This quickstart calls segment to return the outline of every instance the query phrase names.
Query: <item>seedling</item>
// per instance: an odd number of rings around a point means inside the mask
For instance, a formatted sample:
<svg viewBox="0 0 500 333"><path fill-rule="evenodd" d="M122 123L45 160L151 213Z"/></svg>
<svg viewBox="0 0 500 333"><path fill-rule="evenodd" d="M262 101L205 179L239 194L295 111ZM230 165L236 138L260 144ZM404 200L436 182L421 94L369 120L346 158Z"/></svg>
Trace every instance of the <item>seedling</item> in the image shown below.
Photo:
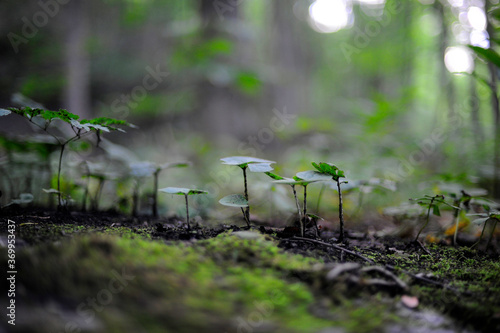
<svg viewBox="0 0 500 333"><path fill-rule="evenodd" d="M338 193L339 197L339 209L340 231L339 242L343 242L345 237L344 227L343 206L342 198L341 185L340 178L344 178L344 171L341 170L334 165L329 163L321 162L319 164L312 162L313 167L321 174L330 176L337 184Z"/></svg>
<svg viewBox="0 0 500 333"><path fill-rule="evenodd" d="M490 236L487 243L486 248L487 249L488 248L490 244L495 230L497 225L500 220L500 211L494 210L496 211L490 211L486 213L478 214L469 214L469 216L478 216L480 217L471 222L477 225L483 225L483 228L479 239L472 247L478 246L476 245L479 244L482 239L486 226L487 222L492 221L494 221L494 224L492 230L491 228Z"/></svg>
<svg viewBox="0 0 500 333"><path fill-rule="evenodd" d="M220 202L219 203L223 205L233 207L240 207L244 218L247 223L247 226L250 227L250 222L247 217L247 215L244 209L248 207L248 202L243 195L239 194L234 194L224 197L218 201Z"/></svg>
<svg viewBox="0 0 500 333"><path fill-rule="evenodd" d="M154 183L152 209L152 214L154 218L158 216L157 202L158 182L159 175L164 169L178 167L185 167L189 166L189 163L185 162L168 163L162 164L157 164L153 162L146 161L144 162L140 162L130 163L131 174L136 180L133 195L133 210L132 214L136 217L139 198L139 192L140 186L142 182L142 178L151 177L151 175L154 179Z"/></svg>
<svg viewBox="0 0 500 333"><path fill-rule="evenodd" d="M299 203L295 187L297 183L296 182L293 178L282 177L276 174L269 172L265 172L266 175L277 181L281 181L278 183L283 183L287 184L291 186L295 201L297 209L297 213L299 217L300 221L301 219L301 212Z"/></svg>
<svg viewBox="0 0 500 333"><path fill-rule="evenodd" d="M303 187L303 206L302 215L299 214L299 220L300 224L301 236L302 238L304 236L307 216L307 186L311 183L325 180L325 177L318 173L314 171L306 171L304 172L300 172L295 176L291 179L289 178L281 180L275 180L274 183L286 184L292 186L299 185ZM300 210L298 202L295 191L294 193L298 209Z"/></svg>
<svg viewBox="0 0 500 333"><path fill-rule="evenodd" d="M34 198L32 194L30 193L21 193L19 197L19 198L11 200L9 203L1 207L0 208L2 209L11 205L16 204L21 204L30 203L32 202ZM0 198L2 194L2 193L0 190Z"/></svg>
<svg viewBox="0 0 500 333"><path fill-rule="evenodd" d="M221 160L224 164L229 165L233 165L237 166L241 168L243 172L244 182L244 197L247 202L247 205L245 209L245 219L247 222L248 226L250 226L250 209L248 191L246 170L248 167L250 171L255 172L268 172L273 170L271 164L276 162L263 159L251 157L239 156L231 156L233 157L222 158Z"/></svg>
<svg viewBox="0 0 500 333"><path fill-rule="evenodd" d="M70 143L78 140L91 133L96 133L98 146L102 132L108 132L116 130L124 131L117 126L126 126L135 127L124 121L103 117L90 120L83 120L79 121L79 116L71 113L64 109L57 111L51 111L37 108L33 109L29 107L21 109L14 108L0 109L0 116L5 116L12 113L21 116L54 138L55 138L60 148L57 177L58 205L59 210L62 206L62 197L60 183L61 172L63 156L65 149ZM50 132L51 125L54 120L59 120L69 124L74 135L64 138Z"/></svg>
<svg viewBox="0 0 500 333"><path fill-rule="evenodd" d="M189 232L190 230L189 208L188 206L188 196L191 195L204 194L208 194L208 192L206 191L195 189L182 188L174 187L169 187L158 190L161 192L167 193L171 194L184 195L185 199L186 209L186 214L187 228Z"/></svg>
<svg viewBox="0 0 500 333"><path fill-rule="evenodd" d="M460 210L460 208L452 205L446 202L444 195L437 195L433 196L425 195L423 197L415 199L409 199L417 202L420 206L428 208L427 212L426 221L425 223L419 231L414 241L417 242L419 237L421 233L425 228L428 224L430 220L430 213L432 208L433 215L440 216L440 210L439 205L443 204L448 206L454 209Z"/></svg>

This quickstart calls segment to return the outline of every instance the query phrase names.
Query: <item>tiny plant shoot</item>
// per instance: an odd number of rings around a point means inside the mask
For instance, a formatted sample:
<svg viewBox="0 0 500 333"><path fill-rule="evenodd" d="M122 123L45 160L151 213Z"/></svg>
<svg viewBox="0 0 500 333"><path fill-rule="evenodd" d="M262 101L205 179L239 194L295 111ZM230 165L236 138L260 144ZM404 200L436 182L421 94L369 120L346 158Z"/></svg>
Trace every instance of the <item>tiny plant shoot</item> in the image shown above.
<svg viewBox="0 0 500 333"><path fill-rule="evenodd" d="M253 172L268 172L274 170L270 165L276 162L263 159L251 157L241 156L232 156L232 157L221 158L222 163L228 165L233 165L237 166L241 168L243 172L244 182L244 197L247 202L247 206L245 209L245 219L250 226L250 209L248 191L246 169L249 168Z"/></svg>
<svg viewBox="0 0 500 333"><path fill-rule="evenodd" d="M266 172L264 173L273 179L278 183L287 184L291 186L295 201L297 209L297 213L299 217L300 221L301 219L301 211L296 191L295 187L297 183L293 178L282 177L278 175L271 172Z"/></svg>
<svg viewBox="0 0 500 333"><path fill-rule="evenodd" d="M477 225L483 225L483 227L479 240L471 247L474 247L478 245L482 239L486 226L487 222L491 221L495 222L491 230L490 236L487 243L486 248L487 250L491 242L493 235L497 225L500 220L500 211L488 211L487 213L475 214L468 214L471 216L478 216L480 217L471 222Z"/></svg>
<svg viewBox="0 0 500 333"><path fill-rule="evenodd" d="M426 218L426 222L419 231L414 241L414 242L418 242L418 239L421 233L425 228L428 224L430 220L430 213L432 208L433 215L440 216L440 210L439 205L443 204L448 206L454 209L461 209L452 205L446 202L444 195L437 195L433 196L425 195L423 197L415 199L409 199L417 202L420 206L428 208Z"/></svg>
<svg viewBox="0 0 500 333"><path fill-rule="evenodd" d="M12 113L21 116L57 140L60 150L57 178L58 209L61 209L63 205L62 200L62 195L60 186L61 170L64 151L67 145L91 133L95 133L97 137L97 144L99 144L102 132L108 132L116 130L124 131L117 126L126 126L135 127L124 121L103 117L90 120L79 120L79 116L71 113L64 109L57 111L52 111L41 109L33 109L29 107L23 108L16 108L0 109L0 116L5 116ZM53 133L51 124L57 120L68 124L74 134L65 138Z"/></svg>
<svg viewBox="0 0 500 333"><path fill-rule="evenodd" d="M344 171L341 170L334 165L329 163L322 162L318 163L312 162L313 167L321 174L330 176L337 183L337 187L339 196L339 210L340 228L340 232L339 241L343 243L345 236L344 226L343 207L340 177L341 178L345 178Z"/></svg>
<svg viewBox="0 0 500 333"><path fill-rule="evenodd" d="M185 199L186 209L186 214L187 228L189 232L190 230L189 208L188 206L188 196L191 195L203 194L207 194L209 192L201 190L184 188L172 187L168 187L158 190L161 192L172 194L180 195L184 195Z"/></svg>
<svg viewBox="0 0 500 333"><path fill-rule="evenodd" d="M250 227L250 222L244 209L248 207L248 202L243 195L239 194L233 194L222 198L219 201L220 204L231 207L240 207L248 227Z"/></svg>

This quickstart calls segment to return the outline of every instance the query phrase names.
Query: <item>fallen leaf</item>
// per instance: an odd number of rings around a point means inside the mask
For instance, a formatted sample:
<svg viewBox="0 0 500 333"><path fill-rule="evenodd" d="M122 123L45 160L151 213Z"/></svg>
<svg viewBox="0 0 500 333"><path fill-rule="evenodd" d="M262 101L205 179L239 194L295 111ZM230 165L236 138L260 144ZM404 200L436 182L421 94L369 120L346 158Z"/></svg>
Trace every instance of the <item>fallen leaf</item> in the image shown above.
<svg viewBox="0 0 500 333"><path fill-rule="evenodd" d="M402 301L403 305L411 309L418 307L419 303L419 302L418 298L413 296L403 295L401 298L401 303Z"/></svg>

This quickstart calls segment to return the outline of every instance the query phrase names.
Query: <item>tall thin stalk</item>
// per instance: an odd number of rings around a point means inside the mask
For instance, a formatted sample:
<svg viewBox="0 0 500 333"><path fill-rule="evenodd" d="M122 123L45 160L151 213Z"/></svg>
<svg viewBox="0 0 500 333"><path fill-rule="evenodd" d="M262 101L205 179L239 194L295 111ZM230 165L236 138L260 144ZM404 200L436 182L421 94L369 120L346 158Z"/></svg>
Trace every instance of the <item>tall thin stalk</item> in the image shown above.
<svg viewBox="0 0 500 333"><path fill-rule="evenodd" d="M339 177L338 176L336 180L337 184L339 197L339 214L340 226L340 230L339 241L342 242L344 241L345 236L344 225L343 206L342 194L341 189Z"/></svg>
<svg viewBox="0 0 500 333"><path fill-rule="evenodd" d="M190 221L188 205L188 196L187 194L183 195L185 196L186 214L186 219L187 223L188 231L190 231Z"/></svg>
<svg viewBox="0 0 500 333"><path fill-rule="evenodd" d="M245 199L249 202L248 192L247 183L247 178L246 171L247 165L243 166L245 167L242 167L244 179L244 193ZM245 218L249 227L250 227L250 205L248 205L245 209Z"/></svg>

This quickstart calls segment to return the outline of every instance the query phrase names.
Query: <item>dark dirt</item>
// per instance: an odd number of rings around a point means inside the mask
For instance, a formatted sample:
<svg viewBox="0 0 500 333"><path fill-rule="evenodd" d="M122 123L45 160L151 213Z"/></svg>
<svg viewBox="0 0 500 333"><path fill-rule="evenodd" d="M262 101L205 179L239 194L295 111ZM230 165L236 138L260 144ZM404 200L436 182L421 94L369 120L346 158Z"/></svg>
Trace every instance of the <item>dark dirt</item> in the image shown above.
<svg viewBox="0 0 500 333"><path fill-rule="evenodd" d="M333 232L324 232L328 237L315 238L315 242L301 239L296 227L278 228L262 226L251 228L278 241L278 247L288 252L322 260L325 264L342 263L374 264L384 269L376 273L363 273L358 269L354 269L346 276L348 297L367 291L371 293L384 292L391 294L403 294L402 290L390 283L382 284L380 277L385 276L387 283L387 271L406 281L410 290L403 291L417 296L422 304L454 318L461 326L484 332L500 331L500 270L498 244L496 239L487 253L466 247L454 248L445 241L437 244L427 244L423 245L397 237L377 237L363 233L352 231L347 232L347 241L343 244L336 244ZM80 233L113 228L125 228L139 235L149 234L151 239L171 241L189 241L209 239L228 231L248 230L247 226L223 225L211 228L194 224L191 231L186 230L179 218L162 218L154 219L149 216L131 217L112 212L54 212L39 208L23 209L17 206L12 206L0 212L0 235L7 235L7 219L15 220L17 227L17 238L19 247L51 242ZM297 273L297 278L324 292L329 292L313 273Z"/></svg>

